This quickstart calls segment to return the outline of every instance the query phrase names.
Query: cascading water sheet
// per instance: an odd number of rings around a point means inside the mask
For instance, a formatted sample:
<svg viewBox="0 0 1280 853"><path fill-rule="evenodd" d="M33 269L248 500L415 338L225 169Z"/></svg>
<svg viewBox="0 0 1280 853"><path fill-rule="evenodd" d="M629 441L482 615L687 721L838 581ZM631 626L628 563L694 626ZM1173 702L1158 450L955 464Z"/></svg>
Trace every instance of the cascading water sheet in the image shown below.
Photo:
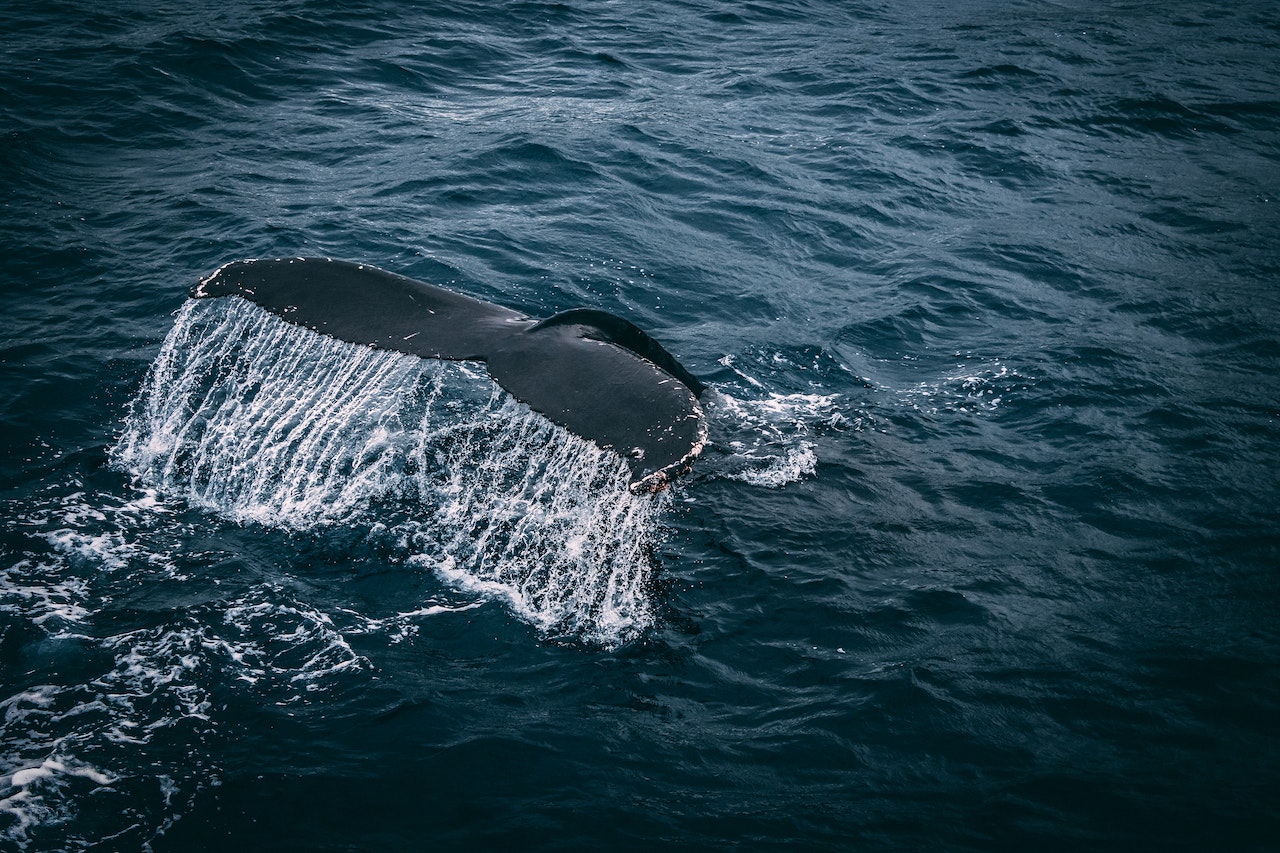
<svg viewBox="0 0 1280 853"><path fill-rule="evenodd" d="M112 454L114 463L145 485L236 522L255 523L300 533L343 524L398 550L410 565L430 567L455 587L504 600L544 635L614 645L636 638L654 621L649 584L659 515L668 498L635 497L628 491L628 471L621 459L556 427L498 389L482 372L459 363L426 360L334 340L292 325L240 299L184 304L136 400Z"/></svg>

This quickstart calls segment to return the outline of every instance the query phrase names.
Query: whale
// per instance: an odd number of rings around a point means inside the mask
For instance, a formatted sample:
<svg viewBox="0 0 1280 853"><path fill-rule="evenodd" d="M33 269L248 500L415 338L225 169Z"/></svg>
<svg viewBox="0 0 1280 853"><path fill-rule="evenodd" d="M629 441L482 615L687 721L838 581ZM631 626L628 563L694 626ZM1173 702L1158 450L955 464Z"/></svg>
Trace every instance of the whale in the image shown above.
<svg viewBox="0 0 1280 853"><path fill-rule="evenodd" d="M483 363L492 379L511 395L562 428L624 459L630 471L629 489L636 494L655 493L667 488L675 477L687 473L707 442L707 421L699 400L707 388L654 339L628 320L601 310L579 307L541 319L366 264L327 258L304 257L239 260L224 264L189 290L193 299L242 298L286 321L343 341L425 358Z"/></svg>

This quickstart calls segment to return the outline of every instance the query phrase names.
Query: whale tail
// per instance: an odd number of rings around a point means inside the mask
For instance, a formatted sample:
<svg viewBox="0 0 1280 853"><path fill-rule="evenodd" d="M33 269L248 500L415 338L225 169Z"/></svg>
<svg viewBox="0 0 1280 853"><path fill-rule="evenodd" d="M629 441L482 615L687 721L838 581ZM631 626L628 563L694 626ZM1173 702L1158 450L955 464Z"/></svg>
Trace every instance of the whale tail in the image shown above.
<svg viewBox="0 0 1280 853"><path fill-rule="evenodd" d="M630 322L602 311L577 308L540 321L496 305L366 265L316 258L237 261L223 266L191 289L192 298L242 297L287 321L344 341L430 358L484 362L493 380L519 400L565 429L623 457L632 471L631 489L635 492L655 492L665 488L673 477L686 472L707 441L706 421L698 399L705 387L659 344Z"/></svg>

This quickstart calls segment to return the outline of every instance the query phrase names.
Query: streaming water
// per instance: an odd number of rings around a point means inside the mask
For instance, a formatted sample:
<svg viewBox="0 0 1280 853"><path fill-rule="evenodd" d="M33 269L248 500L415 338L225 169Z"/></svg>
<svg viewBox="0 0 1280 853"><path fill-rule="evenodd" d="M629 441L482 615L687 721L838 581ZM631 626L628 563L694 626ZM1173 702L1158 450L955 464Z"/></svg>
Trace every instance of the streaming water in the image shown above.
<svg viewBox="0 0 1280 853"><path fill-rule="evenodd" d="M501 598L545 634L613 646L634 639L653 622L648 582L663 500L631 495L624 461L556 427L498 389L479 369L373 349L332 339L292 325L240 299L187 302L179 312L112 452L113 462L145 485L231 520L301 532L342 523L405 553L408 564L435 570L457 587Z"/></svg>

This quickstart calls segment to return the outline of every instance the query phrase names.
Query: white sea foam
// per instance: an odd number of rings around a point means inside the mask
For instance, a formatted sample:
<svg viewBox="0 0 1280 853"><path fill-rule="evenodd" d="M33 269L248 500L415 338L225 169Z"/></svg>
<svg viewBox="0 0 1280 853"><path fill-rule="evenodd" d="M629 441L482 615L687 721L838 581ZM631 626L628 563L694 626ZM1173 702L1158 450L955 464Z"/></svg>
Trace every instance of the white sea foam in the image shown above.
<svg viewBox="0 0 1280 853"><path fill-rule="evenodd" d="M460 604L434 603L427 604L410 611L400 612L390 617L374 618L347 610L343 611L347 618L354 620L354 624L347 627L345 633L349 635L360 634L380 634L393 643L398 643L418 634L420 625L424 619L452 614L476 609L484 606L484 601L470 601Z"/></svg>
<svg viewBox="0 0 1280 853"><path fill-rule="evenodd" d="M284 707L339 685L352 674L369 669L369 661L352 650L343 632L325 613L298 602L273 585L253 586L228 602L201 607L160 624L94 640L83 636L52 638L58 642L77 642L97 651L87 659L105 661L105 668L72 685L32 685L0 701L0 741L8 746L0 761L0 811L12 817L0 834L4 841L25 846L34 828L68 821L83 809L87 793L113 786L117 778L88 759L144 746L168 732L181 731L184 738L207 736L216 729L211 687L248 691L250 702ZM169 776L158 781L166 802L181 794L188 797L211 780L215 768L188 766L180 784ZM108 808L115 795L103 791L97 797Z"/></svg>
<svg viewBox="0 0 1280 853"><path fill-rule="evenodd" d="M778 488L816 473L817 457L812 444L807 442L799 442L793 446L782 449L779 454L769 455L763 458L744 454L743 459L759 460L755 467L745 467L726 473L725 477L742 481L750 484L772 488Z"/></svg>
<svg viewBox="0 0 1280 853"><path fill-rule="evenodd" d="M281 590L257 590L245 599L225 608L224 620L228 628L226 635L205 635L200 642L204 648L230 659L237 679L253 684L263 682L263 686L277 691L276 703L296 701L302 694L288 691L298 687L307 692L323 691L336 674L370 669L372 665L367 659L353 650L345 635L325 612L285 598Z"/></svg>
<svg viewBox="0 0 1280 853"><path fill-rule="evenodd" d="M857 428L859 423L850 421L843 411L840 396L835 394L801 393L783 394L771 393L755 399L743 399L724 392L709 391L706 411L713 420L713 432L724 454L718 465L722 477L771 488L779 488L815 474L818 460L813 435L820 426L838 429Z"/></svg>
<svg viewBox="0 0 1280 853"><path fill-rule="evenodd" d="M0 574L0 609L23 613L35 624L53 632L73 630L73 626L83 621L91 612L85 606L88 584L84 579L76 577L59 577L59 566L22 559Z"/></svg>
<svg viewBox="0 0 1280 853"><path fill-rule="evenodd" d="M922 413L931 415L948 412L968 413L973 414L993 411L999 408L1010 394L1027 388L1031 380L999 360L962 364L937 379L920 382L897 391L896 396L902 404Z"/></svg>
<svg viewBox="0 0 1280 853"><path fill-rule="evenodd" d="M0 844L27 845L36 829L68 821L84 809L87 795L94 793L101 808L118 807L120 794L110 792L117 778L99 762L104 757L133 751L177 731L184 738L202 738L215 732L213 689L246 691L249 703L285 707L341 686L373 666L352 648L346 635L359 632L271 584L254 585L231 598L176 613L161 624L98 637L67 632L51 633L47 617L68 607L66 601L46 601L53 594L32 592L52 567L29 561L0 574L0 603L44 631L17 635L26 655L75 656L76 666L89 668L71 684L31 684L0 701L0 739L7 747L0 759L0 812L10 816L0 823ZM179 776L157 781L166 800L192 796L215 776L216 768L191 765ZM401 615L416 620L435 611L425 608ZM83 583L65 591L83 602Z"/></svg>
<svg viewBox="0 0 1280 853"><path fill-rule="evenodd" d="M0 800L0 813L11 815L14 822L3 835L11 841L25 841L32 826L55 820L63 816L64 789L69 788L74 779L84 779L92 786L106 786L115 781L114 777L86 763L69 757L48 756L36 764L11 770L7 780L0 776L0 791L5 795Z"/></svg>
<svg viewBox="0 0 1280 853"><path fill-rule="evenodd" d="M118 780L114 774L90 761L86 756L103 757L103 744L112 740L101 726L104 717L110 719L114 710L98 693L98 684L63 686L48 684L34 685L0 701L0 741L6 744L6 753L0 757L0 812L11 818L0 832L0 840L25 848L33 828L67 821L81 810L89 796L108 790ZM110 728L122 721L118 718L106 724Z"/></svg>

